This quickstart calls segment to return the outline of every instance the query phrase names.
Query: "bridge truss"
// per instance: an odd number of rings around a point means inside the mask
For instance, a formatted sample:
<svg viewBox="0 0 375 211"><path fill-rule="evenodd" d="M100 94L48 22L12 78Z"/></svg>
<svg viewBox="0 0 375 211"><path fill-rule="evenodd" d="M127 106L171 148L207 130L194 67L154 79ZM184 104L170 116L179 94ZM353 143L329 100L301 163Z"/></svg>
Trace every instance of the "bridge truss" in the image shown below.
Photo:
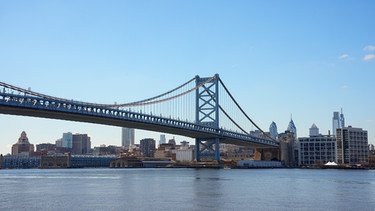
<svg viewBox="0 0 375 211"><path fill-rule="evenodd" d="M257 126L244 111L236 101L217 74L215 76L203 78L197 76L178 87L167 92L144 100L129 103L117 104L105 104L85 102L54 97L0 82L0 113L18 115L41 117L95 123L148 130L175 134L195 138L195 156L198 161L202 158L210 157L220 161L219 143L226 143L252 146L257 148L266 147L276 147L280 144ZM249 134L254 127L263 133L259 136Z"/></svg>

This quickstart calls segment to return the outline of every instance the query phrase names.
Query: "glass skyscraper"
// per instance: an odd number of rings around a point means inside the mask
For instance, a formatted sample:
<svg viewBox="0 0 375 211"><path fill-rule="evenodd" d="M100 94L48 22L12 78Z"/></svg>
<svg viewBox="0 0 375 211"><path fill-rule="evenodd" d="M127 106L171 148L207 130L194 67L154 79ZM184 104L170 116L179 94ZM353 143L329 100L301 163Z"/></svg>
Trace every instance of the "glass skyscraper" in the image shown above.
<svg viewBox="0 0 375 211"><path fill-rule="evenodd" d="M275 122L272 122L269 129L270 134L272 138L276 139L277 135L278 137L277 126Z"/></svg>
<svg viewBox="0 0 375 211"><path fill-rule="evenodd" d="M342 111L342 108L341 110L341 114L338 113L340 112L333 112L332 125L332 133L335 137L336 135L336 130L339 128L344 128L345 126L345 122L344 115Z"/></svg>

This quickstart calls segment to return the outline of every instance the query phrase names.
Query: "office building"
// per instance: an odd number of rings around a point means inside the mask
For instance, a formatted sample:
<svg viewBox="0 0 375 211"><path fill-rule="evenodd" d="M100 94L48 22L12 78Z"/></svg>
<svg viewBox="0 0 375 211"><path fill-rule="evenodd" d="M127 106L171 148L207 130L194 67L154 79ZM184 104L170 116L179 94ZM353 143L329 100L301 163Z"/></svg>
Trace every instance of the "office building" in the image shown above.
<svg viewBox="0 0 375 211"><path fill-rule="evenodd" d="M271 137L275 139L276 139L277 135L278 137L277 126L275 122L272 122L269 128L269 132Z"/></svg>
<svg viewBox="0 0 375 211"><path fill-rule="evenodd" d="M334 136L336 136L336 132L338 128L342 128L345 127L345 120L344 115L342 109L341 110L341 114L338 112L333 112L332 125L332 132Z"/></svg>
<svg viewBox="0 0 375 211"><path fill-rule="evenodd" d="M87 154L91 152L91 142L90 137L86 134L74 134L73 137L73 141L72 154Z"/></svg>
<svg viewBox="0 0 375 211"><path fill-rule="evenodd" d="M132 146L134 145L135 135L135 130L132 128L122 128L122 142L121 146L126 147Z"/></svg>
<svg viewBox="0 0 375 211"><path fill-rule="evenodd" d="M155 152L156 150L155 146L156 142L154 139L150 138L147 138L140 140L140 149L142 154L146 157L154 157Z"/></svg>
<svg viewBox="0 0 375 211"><path fill-rule="evenodd" d="M309 137L302 137L298 138L299 148L298 165L320 165L324 164L328 162L336 162L335 147L336 140L334 136L326 135L322 135L319 133L319 129L314 123L310 129L310 133Z"/></svg>
<svg viewBox="0 0 375 211"><path fill-rule="evenodd" d="M292 119L292 117L288 125L287 131L294 133L294 137L297 137L297 129Z"/></svg>
<svg viewBox="0 0 375 211"><path fill-rule="evenodd" d="M22 131L21 135L16 144L12 145L12 155L24 155L28 156L33 154L34 152L34 145L29 142L27 135L25 131Z"/></svg>
<svg viewBox="0 0 375 211"><path fill-rule="evenodd" d="M68 133L63 133L62 142L62 147L69 148L70 150L73 146L73 134L70 132L66 132Z"/></svg>
<svg viewBox="0 0 375 211"><path fill-rule="evenodd" d="M166 143L166 138L165 134L161 134L160 137L159 144L163 144Z"/></svg>
<svg viewBox="0 0 375 211"><path fill-rule="evenodd" d="M348 126L349 127L338 128L336 131L336 159L338 164L364 164L368 163L369 159L368 140L368 135L367 131L366 131L361 128L355 128Z"/></svg>
<svg viewBox="0 0 375 211"><path fill-rule="evenodd" d="M340 126L339 112L333 112L332 125L332 133L335 137L336 135L336 130L341 127Z"/></svg>

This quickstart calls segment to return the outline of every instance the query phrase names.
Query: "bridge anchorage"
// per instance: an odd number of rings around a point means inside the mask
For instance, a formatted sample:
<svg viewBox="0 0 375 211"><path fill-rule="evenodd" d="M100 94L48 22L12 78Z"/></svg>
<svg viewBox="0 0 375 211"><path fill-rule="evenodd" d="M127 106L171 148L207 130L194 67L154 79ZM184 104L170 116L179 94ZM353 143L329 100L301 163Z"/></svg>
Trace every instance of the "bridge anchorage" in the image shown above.
<svg viewBox="0 0 375 211"><path fill-rule="evenodd" d="M220 161L220 143L224 143L250 146L256 148L273 148L278 147L279 143L264 132L254 123L239 105L221 80L218 74L211 77L200 78L198 75L182 85L163 94L143 100L130 103L116 104L104 104L85 102L54 97L0 82L0 113L6 114L39 117L101 124L162 132L190 137L195 139L195 156L197 161L208 158ZM261 135L252 135L248 131L255 126L261 133Z"/></svg>

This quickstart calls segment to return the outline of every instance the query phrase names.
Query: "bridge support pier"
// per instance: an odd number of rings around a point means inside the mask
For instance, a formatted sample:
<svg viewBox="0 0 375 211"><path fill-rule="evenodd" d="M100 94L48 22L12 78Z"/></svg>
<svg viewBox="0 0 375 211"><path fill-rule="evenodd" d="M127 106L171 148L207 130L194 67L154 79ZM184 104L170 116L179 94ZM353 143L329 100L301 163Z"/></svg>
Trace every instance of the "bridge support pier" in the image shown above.
<svg viewBox="0 0 375 211"><path fill-rule="evenodd" d="M219 138L214 138L210 139L196 139L195 144L195 157L196 161L201 161L202 158L207 159L207 158L211 158L219 163L220 161L220 142Z"/></svg>

